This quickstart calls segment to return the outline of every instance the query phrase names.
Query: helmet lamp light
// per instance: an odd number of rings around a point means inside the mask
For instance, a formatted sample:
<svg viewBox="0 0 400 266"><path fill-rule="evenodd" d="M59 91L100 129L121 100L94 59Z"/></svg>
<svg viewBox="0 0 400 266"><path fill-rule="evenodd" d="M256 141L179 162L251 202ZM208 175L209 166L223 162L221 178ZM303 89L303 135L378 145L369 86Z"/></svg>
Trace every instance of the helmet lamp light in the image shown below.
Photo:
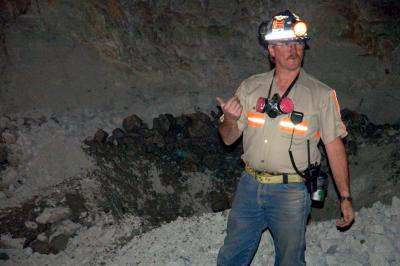
<svg viewBox="0 0 400 266"><path fill-rule="evenodd" d="M302 22L304 21L299 21L294 24L293 29L294 32L297 37L302 37L306 35L307 31L307 27L306 23Z"/></svg>

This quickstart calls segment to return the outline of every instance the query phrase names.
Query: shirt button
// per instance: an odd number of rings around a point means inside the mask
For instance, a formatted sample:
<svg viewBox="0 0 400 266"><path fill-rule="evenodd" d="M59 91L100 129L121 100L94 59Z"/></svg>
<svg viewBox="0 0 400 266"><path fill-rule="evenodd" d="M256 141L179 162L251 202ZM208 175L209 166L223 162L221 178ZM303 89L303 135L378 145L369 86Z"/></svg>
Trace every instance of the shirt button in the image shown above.
<svg viewBox="0 0 400 266"><path fill-rule="evenodd" d="M265 138L264 143L268 143L268 140L266 139Z"/></svg>
<svg viewBox="0 0 400 266"><path fill-rule="evenodd" d="M264 163L264 160L261 160L261 163Z"/></svg>

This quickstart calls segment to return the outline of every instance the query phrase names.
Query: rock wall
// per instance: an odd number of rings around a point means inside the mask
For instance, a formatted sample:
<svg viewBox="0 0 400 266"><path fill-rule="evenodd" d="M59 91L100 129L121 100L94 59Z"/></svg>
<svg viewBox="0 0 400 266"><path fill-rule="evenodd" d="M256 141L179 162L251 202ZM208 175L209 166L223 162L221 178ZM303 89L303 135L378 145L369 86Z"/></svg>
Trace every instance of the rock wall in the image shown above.
<svg viewBox="0 0 400 266"><path fill-rule="evenodd" d="M264 49L257 44L257 28L260 22L269 18L278 11L287 8L297 12L309 24L311 39L304 67L311 73L337 90L342 106L368 115L375 123L396 122L399 118L398 113L385 111L395 107L399 99L399 66L400 52L398 44L399 20L396 14L400 4L395 1L294 1L210 1L192 0L124 1L120 0L84 1L40 0L36 1L20 0L1 7L3 21L1 31L4 61L0 96L6 104L0 106L3 111L16 111L36 109L48 109L62 111L85 107L103 109L118 106L141 116L145 105L157 106L150 114L151 119L164 112L186 113L199 108L206 111L215 106L214 96L219 95L226 97L232 94L243 78L270 69ZM168 104L168 100L172 95L179 98L181 104Z"/></svg>

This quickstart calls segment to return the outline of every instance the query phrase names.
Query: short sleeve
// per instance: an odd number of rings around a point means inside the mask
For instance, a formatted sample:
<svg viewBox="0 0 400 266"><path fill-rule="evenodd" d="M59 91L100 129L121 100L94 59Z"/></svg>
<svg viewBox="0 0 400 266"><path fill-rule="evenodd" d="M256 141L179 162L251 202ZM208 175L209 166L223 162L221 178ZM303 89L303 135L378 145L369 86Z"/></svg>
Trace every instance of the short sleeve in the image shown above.
<svg viewBox="0 0 400 266"><path fill-rule="evenodd" d="M247 127L247 115L246 96L245 98L246 92L245 85L245 81L243 81L237 90L235 94L235 96L237 96L243 108L241 115L238 121L237 120L239 130L242 131Z"/></svg>
<svg viewBox="0 0 400 266"><path fill-rule="evenodd" d="M321 129L320 127L321 137L322 141L326 144L329 143L338 137L344 138L347 134L346 128L341 118L340 109L339 103L337 99L335 90L330 90L325 96L324 94L321 108L322 108L320 115L320 121Z"/></svg>

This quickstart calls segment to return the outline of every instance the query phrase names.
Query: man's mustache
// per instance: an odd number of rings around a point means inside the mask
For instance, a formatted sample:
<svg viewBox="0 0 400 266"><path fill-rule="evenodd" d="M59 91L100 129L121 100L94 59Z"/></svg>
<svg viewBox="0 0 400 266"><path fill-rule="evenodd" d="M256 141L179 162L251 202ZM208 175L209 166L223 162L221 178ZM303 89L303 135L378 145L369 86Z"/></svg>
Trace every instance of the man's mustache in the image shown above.
<svg viewBox="0 0 400 266"><path fill-rule="evenodd" d="M299 59L301 58L297 55L291 55L286 58L288 59Z"/></svg>

